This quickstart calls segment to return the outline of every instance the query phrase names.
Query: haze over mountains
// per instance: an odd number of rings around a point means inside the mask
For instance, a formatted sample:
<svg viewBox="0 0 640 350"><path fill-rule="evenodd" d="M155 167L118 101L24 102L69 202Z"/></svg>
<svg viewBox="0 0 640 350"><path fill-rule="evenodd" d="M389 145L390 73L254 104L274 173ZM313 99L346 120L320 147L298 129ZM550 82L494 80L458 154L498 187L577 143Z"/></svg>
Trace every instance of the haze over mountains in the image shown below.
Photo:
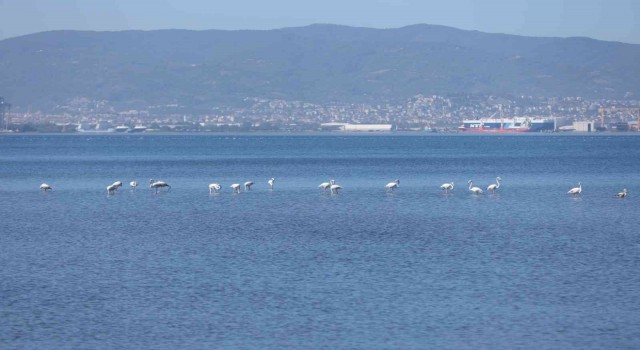
<svg viewBox="0 0 640 350"><path fill-rule="evenodd" d="M31 107L47 110L78 97L107 101L122 108L142 108L155 105L178 104L204 111L216 105L239 105L248 97L306 101L315 103L395 101L419 94L478 94L553 96L580 96L594 98L638 98L640 94L640 45L601 41L585 38L539 38L465 31L442 26L416 25L395 29L375 29L328 25L311 26L263 31L175 30L104 32L62 31L44 32L0 41L0 95L19 108Z"/></svg>

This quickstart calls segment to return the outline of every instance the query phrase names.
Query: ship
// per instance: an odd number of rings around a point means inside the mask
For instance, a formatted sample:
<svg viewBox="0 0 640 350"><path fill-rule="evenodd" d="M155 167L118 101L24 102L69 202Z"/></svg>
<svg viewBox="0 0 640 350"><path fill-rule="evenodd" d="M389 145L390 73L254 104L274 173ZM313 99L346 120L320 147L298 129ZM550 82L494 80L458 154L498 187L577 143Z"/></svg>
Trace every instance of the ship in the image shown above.
<svg viewBox="0 0 640 350"><path fill-rule="evenodd" d="M502 106L500 103L497 111L488 118L480 118L463 120L463 124L458 128L459 131L468 132L488 132L505 133L528 132L555 131L556 127L555 118L541 118L519 117L510 117L504 118Z"/></svg>
<svg viewBox="0 0 640 350"><path fill-rule="evenodd" d="M144 126L140 125L137 125L133 128L128 130L127 132L130 133L134 133L143 132L147 130L148 129Z"/></svg>
<svg viewBox="0 0 640 350"><path fill-rule="evenodd" d="M489 132L504 133L527 132L555 131L555 120L552 118L538 118L514 117L512 118L493 118L467 119L463 120L463 124L458 129L459 131L468 132Z"/></svg>
<svg viewBox="0 0 640 350"><path fill-rule="evenodd" d="M115 129L110 126L109 123L100 123L100 122L96 124L92 124L80 123L78 126L77 131L83 133L111 133L115 131Z"/></svg>

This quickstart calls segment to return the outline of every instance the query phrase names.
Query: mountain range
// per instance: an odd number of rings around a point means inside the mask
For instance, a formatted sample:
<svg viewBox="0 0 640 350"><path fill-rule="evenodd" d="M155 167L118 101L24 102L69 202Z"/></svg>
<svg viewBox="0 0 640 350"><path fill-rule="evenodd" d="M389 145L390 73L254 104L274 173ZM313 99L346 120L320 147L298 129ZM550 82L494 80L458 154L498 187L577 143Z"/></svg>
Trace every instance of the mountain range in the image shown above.
<svg viewBox="0 0 640 350"><path fill-rule="evenodd" d="M490 94L520 96L581 96L591 98L620 98L640 96L640 45L601 41L585 38L528 37L461 30L448 27L422 24L393 29L377 29L318 24L310 26L269 30L206 31L170 30L103 32L75 31L51 31L0 40L0 95L15 106L49 109L78 97L107 101L122 108L142 108L155 105L177 104L203 110L216 106L240 106L247 97L304 101L318 103L351 103L393 101L419 94Z"/></svg>

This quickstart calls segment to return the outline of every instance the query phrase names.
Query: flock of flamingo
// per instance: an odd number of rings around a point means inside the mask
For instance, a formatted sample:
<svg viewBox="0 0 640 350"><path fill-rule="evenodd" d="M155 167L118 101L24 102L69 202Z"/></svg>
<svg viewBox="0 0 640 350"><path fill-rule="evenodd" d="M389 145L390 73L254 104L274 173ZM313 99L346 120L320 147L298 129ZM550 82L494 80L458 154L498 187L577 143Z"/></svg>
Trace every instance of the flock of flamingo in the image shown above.
<svg viewBox="0 0 640 350"><path fill-rule="evenodd" d="M325 193L327 190L332 194L336 194L343 188L333 179L328 182L322 182L319 186ZM151 178L149 181L149 187L157 193L160 188L166 188L168 192L172 187L164 181L157 181ZM117 181L106 187L108 195L114 194L117 190L123 186L122 181ZM468 190L474 194L479 195L484 192L481 188L473 185L473 180L468 180ZM387 192L396 190L400 184L400 180L398 179L386 184L384 188ZM495 193L500 187L501 177L496 177L496 183L489 185L485 190ZM212 183L208 186L210 194L217 193L223 188L219 183ZM454 182L441 184L440 188L445 194L454 189ZM582 190L581 182L579 182L577 187L571 188L567 193L575 196L581 194ZM229 186L234 193L241 193L241 183L234 183ZM40 184L40 190L47 191L53 190L52 186L46 183ZM626 188L621 192L616 193L615 196L619 198L626 198L628 193ZM244 183L244 190L248 192L254 184L251 180ZM275 182L275 178L270 178L267 182L270 189L273 190ZM139 184L135 181L130 181L130 188L134 191Z"/></svg>

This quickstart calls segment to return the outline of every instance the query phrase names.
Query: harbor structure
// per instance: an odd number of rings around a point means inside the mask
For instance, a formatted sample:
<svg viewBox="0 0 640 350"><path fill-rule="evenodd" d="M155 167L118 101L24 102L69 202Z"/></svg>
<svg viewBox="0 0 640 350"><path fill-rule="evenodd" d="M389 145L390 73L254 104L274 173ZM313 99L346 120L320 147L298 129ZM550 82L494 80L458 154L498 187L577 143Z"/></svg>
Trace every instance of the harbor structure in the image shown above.
<svg viewBox="0 0 640 350"><path fill-rule="evenodd" d="M9 118L8 114L11 107L11 106L12 105L5 101L4 97L0 97L0 131L7 131L9 127Z"/></svg>
<svg viewBox="0 0 640 350"><path fill-rule="evenodd" d="M320 125L322 130L329 131L334 131L357 132L389 132L393 130L393 124L363 124L341 123L334 122L332 123L323 123Z"/></svg>

